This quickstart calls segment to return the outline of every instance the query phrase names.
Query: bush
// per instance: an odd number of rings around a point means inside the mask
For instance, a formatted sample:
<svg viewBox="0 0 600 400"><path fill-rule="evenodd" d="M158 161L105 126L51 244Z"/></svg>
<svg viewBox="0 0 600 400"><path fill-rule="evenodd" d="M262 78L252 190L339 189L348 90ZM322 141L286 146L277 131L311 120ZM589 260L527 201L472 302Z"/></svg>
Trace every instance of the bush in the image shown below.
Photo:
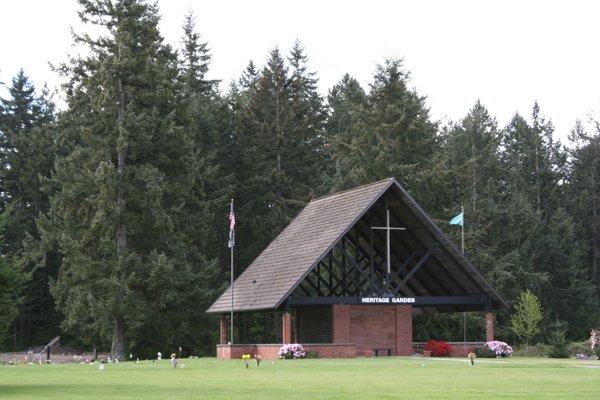
<svg viewBox="0 0 600 400"><path fill-rule="evenodd" d="M548 352L548 347L544 344L539 344L533 345L528 346L524 345L515 348L512 355L514 356L527 357L546 357Z"/></svg>
<svg viewBox="0 0 600 400"><path fill-rule="evenodd" d="M285 359L300 359L306 357L306 353L302 345L297 343L292 344L284 344L280 349L278 353L279 357Z"/></svg>
<svg viewBox="0 0 600 400"><path fill-rule="evenodd" d="M306 358L318 358L318 352L314 351L307 351L306 354Z"/></svg>
<svg viewBox="0 0 600 400"><path fill-rule="evenodd" d="M578 354L582 354L588 356L592 356L592 351L591 353L589 342L585 341L581 342L574 342L570 343L567 347L569 355L573 357L577 356Z"/></svg>
<svg viewBox="0 0 600 400"><path fill-rule="evenodd" d="M479 347L475 348L475 354L477 358L495 358L496 356L495 352L494 352L490 349L484 346L485 347Z"/></svg>
<svg viewBox="0 0 600 400"><path fill-rule="evenodd" d="M426 351L430 351L432 356L437 357L449 357L452 351L452 347L448 343L444 341L431 340L426 343L424 350Z"/></svg>
<svg viewBox="0 0 600 400"><path fill-rule="evenodd" d="M560 330L556 330L550 334L548 342L548 357L553 358L569 358L568 343L564 331Z"/></svg>
<svg viewBox="0 0 600 400"><path fill-rule="evenodd" d="M493 352L497 356L504 357L508 357L512 355L513 351L512 347L507 344L507 343L500 341L488 341L490 342L486 342L484 346Z"/></svg>

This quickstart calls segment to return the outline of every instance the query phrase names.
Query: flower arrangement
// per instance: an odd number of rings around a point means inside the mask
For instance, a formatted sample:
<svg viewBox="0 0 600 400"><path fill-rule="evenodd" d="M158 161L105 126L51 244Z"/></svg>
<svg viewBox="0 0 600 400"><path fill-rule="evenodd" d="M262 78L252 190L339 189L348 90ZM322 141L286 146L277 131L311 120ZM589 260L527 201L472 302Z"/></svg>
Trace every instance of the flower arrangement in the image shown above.
<svg viewBox="0 0 600 400"><path fill-rule="evenodd" d="M491 351L497 356L504 357L510 357L513 352L513 350L511 346L510 347L507 343L500 341L490 341L485 343L484 347L485 347Z"/></svg>
<svg viewBox="0 0 600 400"><path fill-rule="evenodd" d="M283 359L300 359L306 357L306 352L301 344L295 343L293 344L284 344L278 352L278 356Z"/></svg>
<svg viewBox="0 0 600 400"><path fill-rule="evenodd" d="M436 357L449 357L452 351L452 348L447 342L434 340L432 339L427 342L425 346L424 350L431 352L431 356Z"/></svg>
<svg viewBox="0 0 600 400"><path fill-rule="evenodd" d="M467 357L468 357L469 360L471 365L474 365L474 359L476 358L476 354L472 352L470 352Z"/></svg>
<svg viewBox="0 0 600 400"><path fill-rule="evenodd" d="M243 354L242 357L241 357L244 362L245 366L245 368L249 368L249 361L251 357L250 354Z"/></svg>

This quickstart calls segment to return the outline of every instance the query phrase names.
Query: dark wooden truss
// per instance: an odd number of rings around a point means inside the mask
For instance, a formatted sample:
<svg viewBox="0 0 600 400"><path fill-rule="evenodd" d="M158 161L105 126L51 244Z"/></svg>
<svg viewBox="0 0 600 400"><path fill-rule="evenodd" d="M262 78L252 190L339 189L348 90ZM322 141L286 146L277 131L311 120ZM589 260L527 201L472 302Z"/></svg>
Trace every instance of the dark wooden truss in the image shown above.
<svg viewBox="0 0 600 400"><path fill-rule="evenodd" d="M435 255L435 251L440 245L434 241L423 240L412 230L394 231L391 235L391 271L387 275L386 264L386 233L372 228L384 224L386 210L390 210L391 222L396 226L406 226L393 203L388 204L387 197L379 201L332 248L299 284L288 300L287 306L302 306L332 304L359 304L361 297L408 297L416 299L412 306L423 308L424 312L435 312L481 310L489 309L491 303L487 295L471 295L465 288L465 282L459 282Z"/></svg>

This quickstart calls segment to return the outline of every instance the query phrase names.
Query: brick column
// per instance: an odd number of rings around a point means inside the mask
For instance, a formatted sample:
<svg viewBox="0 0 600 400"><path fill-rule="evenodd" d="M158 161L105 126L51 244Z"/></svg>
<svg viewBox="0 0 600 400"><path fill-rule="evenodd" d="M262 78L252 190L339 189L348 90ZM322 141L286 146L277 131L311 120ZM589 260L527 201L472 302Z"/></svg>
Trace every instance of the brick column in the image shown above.
<svg viewBox="0 0 600 400"><path fill-rule="evenodd" d="M220 319L220 344L227 344L228 327L228 323L226 318L223 314Z"/></svg>
<svg viewBox="0 0 600 400"><path fill-rule="evenodd" d="M282 316L282 338L283 344L288 344L292 342L292 330L291 315L289 312L285 312Z"/></svg>
<svg viewBox="0 0 600 400"><path fill-rule="evenodd" d="M412 307L408 305L397 305L395 308L395 321L396 325L395 344L395 355L400 356L409 356L413 354L413 344Z"/></svg>
<svg viewBox="0 0 600 400"><path fill-rule="evenodd" d="M493 341L494 339L494 317L492 313L490 312L486 312L485 315L485 321L486 337L486 341Z"/></svg>
<svg viewBox="0 0 600 400"><path fill-rule="evenodd" d="M332 343L351 343L350 322L350 305L332 305Z"/></svg>

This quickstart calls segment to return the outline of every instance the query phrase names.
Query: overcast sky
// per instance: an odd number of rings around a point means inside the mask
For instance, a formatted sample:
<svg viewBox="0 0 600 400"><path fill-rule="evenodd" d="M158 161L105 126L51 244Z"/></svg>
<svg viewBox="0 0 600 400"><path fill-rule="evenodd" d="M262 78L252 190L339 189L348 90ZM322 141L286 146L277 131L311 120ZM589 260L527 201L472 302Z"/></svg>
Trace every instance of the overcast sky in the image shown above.
<svg viewBox="0 0 600 400"><path fill-rule="evenodd" d="M179 45L183 17L190 8L196 15L198 31L209 44L213 56L210 77L223 80L225 89L230 80L237 78L250 59L261 66L270 49L276 46L287 52L296 38L302 42L310 59L310 68L318 73L322 95L347 72L358 79L366 87L377 63L388 57L401 57L412 74L412 85L426 97L434 118L442 120L459 120L479 97L503 126L516 111L528 115L535 100L539 102L543 113L552 119L561 138L565 139L576 119L586 120L591 115L600 116L600 52L598 48L600 2L571 0L567 1L362 1L298 0L294 1L160 0L161 30L166 40L174 45ZM71 47L70 28L81 29L76 13L78 6L76 0L0 0L0 81L7 81L22 66L38 86L46 82L52 87L59 85L58 78L47 62L59 63L75 50Z"/></svg>

